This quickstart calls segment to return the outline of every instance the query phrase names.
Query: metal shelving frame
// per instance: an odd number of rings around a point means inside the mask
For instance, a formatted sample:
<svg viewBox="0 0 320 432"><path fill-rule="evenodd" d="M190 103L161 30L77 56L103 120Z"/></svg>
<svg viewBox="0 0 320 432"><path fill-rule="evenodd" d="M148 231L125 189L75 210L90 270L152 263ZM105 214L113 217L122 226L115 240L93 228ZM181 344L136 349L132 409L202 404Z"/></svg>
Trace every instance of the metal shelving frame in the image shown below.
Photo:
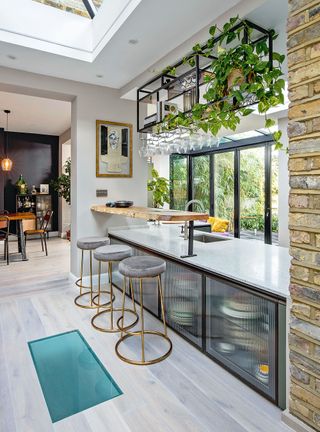
<svg viewBox="0 0 320 432"><path fill-rule="evenodd" d="M195 61L195 66L188 69L188 70L176 75L172 75L168 71L164 71L148 81L137 89L137 131L140 133L156 133L156 126L162 123L163 119L162 112L162 105L182 95L187 92L194 90L195 94L195 103L200 103L200 89L205 83L202 79L204 72L210 72L211 63L218 57L212 56L205 56L200 53L190 53L184 58L189 58L194 57ZM258 25L247 20L243 20L238 24L233 27L230 31L243 30L243 37L249 44L253 46L262 41L266 40L268 45L268 59L270 63L270 69L273 65L273 31L265 29ZM182 80L195 73L195 85L171 97L161 100L161 92L167 92ZM157 104L156 121L146 126L140 124L141 122L140 118L141 108L140 104L146 103ZM248 34L248 28L258 33L254 40L250 41ZM186 63L182 59L172 65L172 69L178 69ZM213 47L218 44L221 39L222 33L213 40ZM206 43L200 47L204 51L207 47ZM255 104L258 101L250 101L247 105ZM191 109L182 112L187 113L191 112Z"/></svg>

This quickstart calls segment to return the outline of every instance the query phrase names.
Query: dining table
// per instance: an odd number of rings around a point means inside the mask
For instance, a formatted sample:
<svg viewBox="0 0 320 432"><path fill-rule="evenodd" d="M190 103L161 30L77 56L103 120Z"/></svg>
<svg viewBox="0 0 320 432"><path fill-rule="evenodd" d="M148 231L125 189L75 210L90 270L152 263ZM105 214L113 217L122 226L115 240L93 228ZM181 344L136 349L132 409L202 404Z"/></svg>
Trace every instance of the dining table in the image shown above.
<svg viewBox="0 0 320 432"><path fill-rule="evenodd" d="M24 233L23 226L23 221L26 220L34 220L36 219L36 215L34 213L30 212L19 212L15 213L9 213L5 215L4 216L9 219L10 222L16 221L17 225L18 247L19 253L21 253L21 256L23 261L27 261L26 248ZM0 215L0 220L5 220L5 218L1 216Z"/></svg>

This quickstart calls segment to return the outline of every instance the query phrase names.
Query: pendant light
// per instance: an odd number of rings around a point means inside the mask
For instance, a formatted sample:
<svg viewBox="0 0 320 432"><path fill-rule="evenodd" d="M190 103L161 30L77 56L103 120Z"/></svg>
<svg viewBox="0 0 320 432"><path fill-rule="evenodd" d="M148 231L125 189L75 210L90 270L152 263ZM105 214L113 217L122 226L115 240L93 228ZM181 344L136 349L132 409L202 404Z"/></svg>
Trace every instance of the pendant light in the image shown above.
<svg viewBox="0 0 320 432"><path fill-rule="evenodd" d="M8 117L11 111L9 110L4 110L4 114L5 113L7 117L6 128L5 150L5 157L1 162L1 166L3 171L7 171L7 172L11 171L12 167L13 164L11 159L9 159L7 155L8 147L9 132L8 125Z"/></svg>

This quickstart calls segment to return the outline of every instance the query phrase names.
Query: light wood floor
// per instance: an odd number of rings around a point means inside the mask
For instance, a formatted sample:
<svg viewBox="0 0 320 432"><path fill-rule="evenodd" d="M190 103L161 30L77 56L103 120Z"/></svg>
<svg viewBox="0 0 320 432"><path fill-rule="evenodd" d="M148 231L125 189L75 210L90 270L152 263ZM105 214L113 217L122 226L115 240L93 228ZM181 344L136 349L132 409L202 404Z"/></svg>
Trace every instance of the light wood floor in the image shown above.
<svg viewBox="0 0 320 432"><path fill-rule="evenodd" d="M78 292L67 277L69 245L65 240L52 239L49 243L49 258L35 250L40 247L38 242L29 242L29 262L12 263L8 267L0 263L0 432L108 432L198 432L243 432L247 431L272 432L288 432L292 430L280 422L281 411L195 349L173 332L169 332L174 347L171 356L163 362L149 367L140 367L128 365L117 359L114 352L114 346L118 336L95 331L90 324L92 312L75 307L72 300ZM56 423L51 422L27 345L27 341L67 331L78 328L122 390L123 395ZM146 325L159 327L159 322L146 312ZM129 350L133 355L137 347L130 345Z"/></svg>

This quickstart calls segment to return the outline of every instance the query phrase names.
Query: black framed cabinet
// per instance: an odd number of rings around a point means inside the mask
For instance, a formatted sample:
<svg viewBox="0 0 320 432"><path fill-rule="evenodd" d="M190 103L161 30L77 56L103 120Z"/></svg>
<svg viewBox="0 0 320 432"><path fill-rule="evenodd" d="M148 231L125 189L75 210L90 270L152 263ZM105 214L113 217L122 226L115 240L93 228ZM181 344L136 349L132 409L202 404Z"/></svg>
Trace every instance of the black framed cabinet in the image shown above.
<svg viewBox="0 0 320 432"><path fill-rule="evenodd" d="M168 326L193 345L251 387L281 408L285 410L286 376L286 355L285 351L286 329L286 303L285 299L264 293L254 287L250 287L238 282L194 268L192 266L153 252L142 247L119 239L110 232L111 244L129 244L133 249L134 255L157 255L166 260L167 268L163 276L166 317ZM154 281L148 281L144 289L144 298L145 308L155 316L160 318L160 306ZM122 287L121 275L115 271L114 281L118 287ZM139 302L138 284L135 284L135 299Z"/></svg>

